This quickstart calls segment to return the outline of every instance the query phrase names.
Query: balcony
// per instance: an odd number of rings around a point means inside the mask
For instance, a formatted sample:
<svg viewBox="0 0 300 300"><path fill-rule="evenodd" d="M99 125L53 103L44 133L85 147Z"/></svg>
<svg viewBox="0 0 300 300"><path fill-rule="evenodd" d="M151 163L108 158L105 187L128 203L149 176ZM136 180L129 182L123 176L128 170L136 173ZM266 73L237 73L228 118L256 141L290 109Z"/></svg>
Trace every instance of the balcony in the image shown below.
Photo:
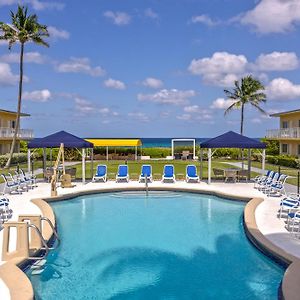
<svg viewBox="0 0 300 300"><path fill-rule="evenodd" d="M272 130L267 130L266 137L272 139L300 139L300 127L295 127L291 128L284 128Z"/></svg>
<svg viewBox="0 0 300 300"><path fill-rule="evenodd" d="M20 129L17 136L18 139L29 140L34 138L34 135L33 130L29 129ZM15 131L15 129L11 128L0 128L0 139L12 139Z"/></svg>

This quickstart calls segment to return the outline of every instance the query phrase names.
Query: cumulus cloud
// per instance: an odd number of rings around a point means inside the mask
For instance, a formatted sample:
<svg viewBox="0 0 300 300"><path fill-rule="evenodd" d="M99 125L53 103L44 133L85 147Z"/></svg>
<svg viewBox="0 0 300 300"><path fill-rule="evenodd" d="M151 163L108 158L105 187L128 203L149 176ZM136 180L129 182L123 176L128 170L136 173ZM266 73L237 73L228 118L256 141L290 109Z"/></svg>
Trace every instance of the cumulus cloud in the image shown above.
<svg viewBox="0 0 300 300"><path fill-rule="evenodd" d="M61 2L49 1L29 0L24 0L22 1L24 4L28 4L31 5L33 9L37 10L54 9L61 10L63 9L65 5ZM0 0L0 6L2 6L18 4L20 3L20 0Z"/></svg>
<svg viewBox="0 0 300 300"><path fill-rule="evenodd" d="M276 78L271 81L266 88L266 93L269 98L277 100L286 100L295 99L300 97L300 84L294 84L290 81L288 79L282 78Z"/></svg>
<svg viewBox="0 0 300 300"><path fill-rule="evenodd" d="M227 100L223 98L217 98L217 99L213 101L212 105L209 107L212 109L222 109L222 110L226 109L236 101L228 99Z"/></svg>
<svg viewBox="0 0 300 300"><path fill-rule="evenodd" d="M152 10L154 9L148 8L144 11L145 16L152 19L156 20L160 18L159 17L158 14L154 11Z"/></svg>
<svg viewBox="0 0 300 300"><path fill-rule="evenodd" d="M267 54L262 54L257 58L256 63L257 68L262 71L285 71L297 69L299 65L299 61L297 55L293 52L275 52L277 51Z"/></svg>
<svg viewBox="0 0 300 300"><path fill-rule="evenodd" d="M102 76L105 74L105 70L101 67L100 66L92 67L88 58L84 57L83 58L79 58L71 57L70 60L59 64L55 67L58 72L67 73L82 73L87 74L91 76Z"/></svg>
<svg viewBox="0 0 300 300"><path fill-rule="evenodd" d="M220 24L220 21L215 21L213 20L208 16L204 14L201 15L193 16L191 20L191 23L199 23L209 26L214 26Z"/></svg>
<svg viewBox="0 0 300 300"><path fill-rule="evenodd" d="M57 39L69 39L70 35L70 33L69 32L65 30L59 29L53 26L49 26L47 27L50 37L50 38Z"/></svg>
<svg viewBox="0 0 300 300"><path fill-rule="evenodd" d="M150 118L149 120L149 116L142 112L130 112L129 114L128 112L128 117L129 117L135 120L143 122L149 122Z"/></svg>
<svg viewBox="0 0 300 300"><path fill-rule="evenodd" d="M107 18L111 20L113 23L114 24L120 26L128 25L131 21L131 16L128 14L124 12L120 12L106 11L103 15Z"/></svg>
<svg viewBox="0 0 300 300"><path fill-rule="evenodd" d="M104 84L106 87L115 89L122 90L126 89L126 86L124 82L110 78L106 80L105 79Z"/></svg>
<svg viewBox="0 0 300 300"><path fill-rule="evenodd" d="M19 78L19 76L18 75L14 75L12 72L10 65L6 63L1 63L0 61L0 86L7 86L14 85L18 82Z"/></svg>
<svg viewBox="0 0 300 300"><path fill-rule="evenodd" d="M37 90L29 92L27 92L27 91L23 93L23 99L35 102L47 102L52 96L51 92L47 89L42 89L44 90Z"/></svg>
<svg viewBox="0 0 300 300"><path fill-rule="evenodd" d="M163 104L182 105L188 104L189 102L189 98L194 97L196 94L194 90L185 90L185 91L174 89L169 90L165 89L163 89L156 93L152 94L138 94L137 98L141 101L146 101Z"/></svg>
<svg viewBox="0 0 300 300"><path fill-rule="evenodd" d="M193 59L188 68L191 73L195 75L201 75L205 83L212 84L222 86L229 86L233 85L234 81L239 79L243 74L246 70L248 63L247 58L243 55L238 55L232 54L225 52L215 52L211 57L207 57L199 59Z"/></svg>
<svg viewBox="0 0 300 300"><path fill-rule="evenodd" d="M24 62L27 63L32 63L41 64L45 62L46 61L46 57L42 55L38 52L25 52L24 55ZM21 54L12 52L12 53L7 54L0 57L0 61L2 62L11 63L19 63L20 59L19 55Z"/></svg>
<svg viewBox="0 0 300 300"><path fill-rule="evenodd" d="M243 25L250 25L254 27L257 32L265 34L272 33L283 33L294 29L295 25L300 22L300 4L299 0L262 0L252 9L243 14L238 18Z"/></svg>
<svg viewBox="0 0 300 300"><path fill-rule="evenodd" d="M180 120L187 121L191 120L192 119L192 115L190 114L180 114L182 115L178 115L176 118Z"/></svg>
<svg viewBox="0 0 300 300"><path fill-rule="evenodd" d="M149 77L145 79L142 83L144 86L149 87L155 89L161 88L163 86L163 82L159 79L151 77Z"/></svg>

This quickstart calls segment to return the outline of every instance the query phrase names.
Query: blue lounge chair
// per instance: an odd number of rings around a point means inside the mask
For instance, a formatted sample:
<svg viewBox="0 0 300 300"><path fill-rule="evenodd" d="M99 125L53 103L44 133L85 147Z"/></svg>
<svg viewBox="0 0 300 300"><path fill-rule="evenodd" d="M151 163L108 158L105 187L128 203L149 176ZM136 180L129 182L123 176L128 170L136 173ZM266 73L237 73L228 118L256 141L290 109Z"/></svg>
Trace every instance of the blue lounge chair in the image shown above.
<svg viewBox="0 0 300 300"><path fill-rule="evenodd" d="M142 165L141 169L141 173L139 178L139 182L145 182L145 178L147 177L147 181L150 182L152 182L153 178L152 177L152 166L150 165Z"/></svg>
<svg viewBox="0 0 300 300"><path fill-rule="evenodd" d="M96 173L93 178L92 180L93 182L100 181L106 182L107 180L107 166L105 165L98 165L97 168Z"/></svg>
<svg viewBox="0 0 300 300"><path fill-rule="evenodd" d="M9 199L4 196L1 196L0 199L0 223L3 223L11 219L13 211L9 207Z"/></svg>
<svg viewBox="0 0 300 300"><path fill-rule="evenodd" d="M11 193L14 192L21 193L20 187L19 183L16 182L12 180L10 180L5 176L7 175L1 174L1 178L2 177L4 181L4 185L3 192L1 193L5 194L7 192Z"/></svg>
<svg viewBox="0 0 300 300"><path fill-rule="evenodd" d="M265 175L257 175L254 179L254 188L259 188L259 186L265 182L275 174L274 171L270 170L269 169Z"/></svg>
<svg viewBox="0 0 300 300"><path fill-rule="evenodd" d="M175 182L176 180L175 181L174 166L172 165L165 165L164 168L164 173L162 177L162 182Z"/></svg>
<svg viewBox="0 0 300 300"><path fill-rule="evenodd" d="M119 165L118 170L118 172L116 176L116 182L119 182L124 181L129 182L128 166L126 165Z"/></svg>
<svg viewBox="0 0 300 300"><path fill-rule="evenodd" d="M288 177L287 175L281 174L278 180L276 181L272 180L274 181L266 187L265 190L265 191L268 195L268 197L272 195L271 194L275 196L276 195L286 195L285 187L285 183Z"/></svg>
<svg viewBox="0 0 300 300"><path fill-rule="evenodd" d="M197 170L195 165L188 165L186 169L186 182L199 182L199 176L197 174Z"/></svg>

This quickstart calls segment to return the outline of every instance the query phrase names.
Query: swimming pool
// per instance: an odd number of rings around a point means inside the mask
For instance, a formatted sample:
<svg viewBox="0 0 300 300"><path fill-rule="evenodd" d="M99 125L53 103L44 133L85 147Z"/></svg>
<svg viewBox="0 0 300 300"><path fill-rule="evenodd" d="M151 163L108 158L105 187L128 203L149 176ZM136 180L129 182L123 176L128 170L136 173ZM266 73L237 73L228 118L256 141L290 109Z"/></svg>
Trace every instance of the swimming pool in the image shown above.
<svg viewBox="0 0 300 300"><path fill-rule="evenodd" d="M186 193L162 192L151 192L147 198L144 193L134 192L120 192L77 197L71 200L51 203L57 218L58 228L62 242L58 249L50 252L46 263L41 267L27 272L34 288L36 299L50 300L55 299L265 299L277 299L277 292L284 270L252 246L245 236L243 226L243 211L245 204L237 201L232 201L209 195Z"/></svg>

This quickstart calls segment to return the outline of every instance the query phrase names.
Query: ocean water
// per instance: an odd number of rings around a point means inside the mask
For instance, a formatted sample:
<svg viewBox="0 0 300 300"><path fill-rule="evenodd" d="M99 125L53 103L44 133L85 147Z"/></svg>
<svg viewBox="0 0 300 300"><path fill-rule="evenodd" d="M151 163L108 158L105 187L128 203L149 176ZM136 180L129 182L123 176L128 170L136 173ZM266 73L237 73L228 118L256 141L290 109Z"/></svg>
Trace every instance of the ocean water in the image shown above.
<svg viewBox="0 0 300 300"><path fill-rule="evenodd" d="M141 192L108 193L78 197L70 200L51 203L57 218L61 244L57 249L50 252L44 265L39 269L31 269L27 273L33 285L36 300L55 300L60 299L73 300L82 299L123 300L186 300L203 299L268 300L277 299L277 291L284 272L282 268L257 250L246 238L243 225L243 212L245 203L227 200L210 195L150 191L148 198Z"/></svg>

